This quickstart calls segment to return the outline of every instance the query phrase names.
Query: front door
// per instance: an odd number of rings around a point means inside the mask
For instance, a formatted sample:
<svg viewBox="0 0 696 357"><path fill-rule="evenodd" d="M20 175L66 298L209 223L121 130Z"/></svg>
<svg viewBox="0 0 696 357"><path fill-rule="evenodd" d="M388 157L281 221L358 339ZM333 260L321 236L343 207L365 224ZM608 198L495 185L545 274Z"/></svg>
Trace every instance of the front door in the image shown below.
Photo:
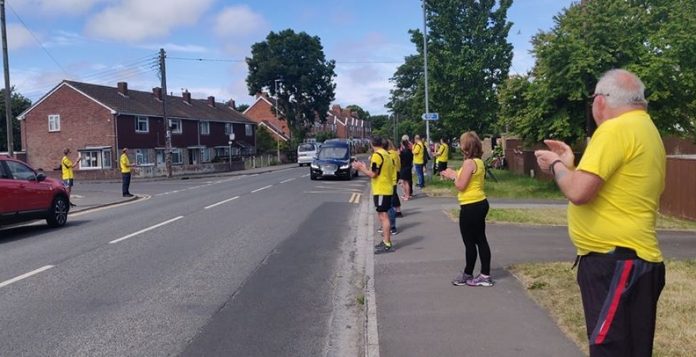
<svg viewBox="0 0 696 357"><path fill-rule="evenodd" d="M189 154L188 156L189 158L189 164L192 165L197 165L200 161L200 149L190 149L188 150Z"/></svg>

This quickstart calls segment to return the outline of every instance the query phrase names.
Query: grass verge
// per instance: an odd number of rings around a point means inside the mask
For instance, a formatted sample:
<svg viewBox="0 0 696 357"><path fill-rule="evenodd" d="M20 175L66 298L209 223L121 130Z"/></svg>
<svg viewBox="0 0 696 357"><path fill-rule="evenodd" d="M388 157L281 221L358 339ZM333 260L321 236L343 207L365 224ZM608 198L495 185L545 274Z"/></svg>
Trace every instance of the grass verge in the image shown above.
<svg viewBox="0 0 696 357"><path fill-rule="evenodd" d="M564 197L553 182L545 182L533 179L529 177L516 175L507 170L491 170L497 179L497 182L487 178L485 184L485 190L488 197L495 198L524 199L563 199ZM426 179L426 186L423 191L430 196L456 196L457 192L451 180L440 180L440 176L434 177L430 174ZM460 168L461 162L458 166L448 165L453 168Z"/></svg>
<svg viewBox="0 0 696 357"><path fill-rule="evenodd" d="M691 356L696 349L696 326L693 322L696 318L696 297L693 293L696 289L696 260L686 260L682 261L668 260L666 264L666 284L659 301L654 350L654 356ZM509 267L510 271L518 278L536 303L548 310L563 332L587 354L588 352L587 339L580 295L575 278L575 271L570 271L570 262L556 263L540 263L520 264Z"/></svg>

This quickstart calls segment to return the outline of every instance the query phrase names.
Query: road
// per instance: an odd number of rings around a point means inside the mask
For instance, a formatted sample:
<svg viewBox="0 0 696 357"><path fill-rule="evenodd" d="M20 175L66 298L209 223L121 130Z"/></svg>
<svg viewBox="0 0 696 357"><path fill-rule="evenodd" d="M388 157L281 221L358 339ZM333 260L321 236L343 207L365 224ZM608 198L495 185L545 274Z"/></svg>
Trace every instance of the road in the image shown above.
<svg viewBox="0 0 696 357"><path fill-rule="evenodd" d="M71 215L68 225L60 229L48 229L43 222L0 231L0 356L148 356L171 355L241 356L278 356L357 355L362 337L362 307L357 303L362 288L355 250L360 203L365 199L366 177L348 181L310 181L307 168L292 168L264 174L179 181L134 182L130 190L146 197L132 203ZM120 190L119 183L103 184L102 189Z"/></svg>

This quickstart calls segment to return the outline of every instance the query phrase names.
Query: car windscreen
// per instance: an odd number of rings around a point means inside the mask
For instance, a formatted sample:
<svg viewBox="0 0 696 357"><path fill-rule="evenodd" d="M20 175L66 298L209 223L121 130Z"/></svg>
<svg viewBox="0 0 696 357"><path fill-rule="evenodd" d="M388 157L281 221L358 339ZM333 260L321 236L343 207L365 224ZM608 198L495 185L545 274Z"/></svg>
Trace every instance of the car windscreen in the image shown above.
<svg viewBox="0 0 696 357"><path fill-rule="evenodd" d="M348 148L343 146L328 146L326 147L322 147L319 152L318 157L321 160L333 159L340 160L349 160L348 153Z"/></svg>
<svg viewBox="0 0 696 357"><path fill-rule="evenodd" d="M315 145L313 144L302 144L298 146L298 151L302 152L309 151L315 151Z"/></svg>

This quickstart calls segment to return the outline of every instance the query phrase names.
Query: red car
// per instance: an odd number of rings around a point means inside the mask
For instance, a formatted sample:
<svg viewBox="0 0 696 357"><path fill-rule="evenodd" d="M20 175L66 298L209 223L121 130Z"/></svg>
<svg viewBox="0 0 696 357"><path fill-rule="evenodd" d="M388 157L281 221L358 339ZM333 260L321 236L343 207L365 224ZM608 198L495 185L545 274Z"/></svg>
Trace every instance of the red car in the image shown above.
<svg viewBox="0 0 696 357"><path fill-rule="evenodd" d="M46 177L43 173L38 172L23 162L0 154L0 225L5 225L40 219L45 219L49 226L56 227L62 226L66 223L69 210L69 197L61 181Z"/></svg>

